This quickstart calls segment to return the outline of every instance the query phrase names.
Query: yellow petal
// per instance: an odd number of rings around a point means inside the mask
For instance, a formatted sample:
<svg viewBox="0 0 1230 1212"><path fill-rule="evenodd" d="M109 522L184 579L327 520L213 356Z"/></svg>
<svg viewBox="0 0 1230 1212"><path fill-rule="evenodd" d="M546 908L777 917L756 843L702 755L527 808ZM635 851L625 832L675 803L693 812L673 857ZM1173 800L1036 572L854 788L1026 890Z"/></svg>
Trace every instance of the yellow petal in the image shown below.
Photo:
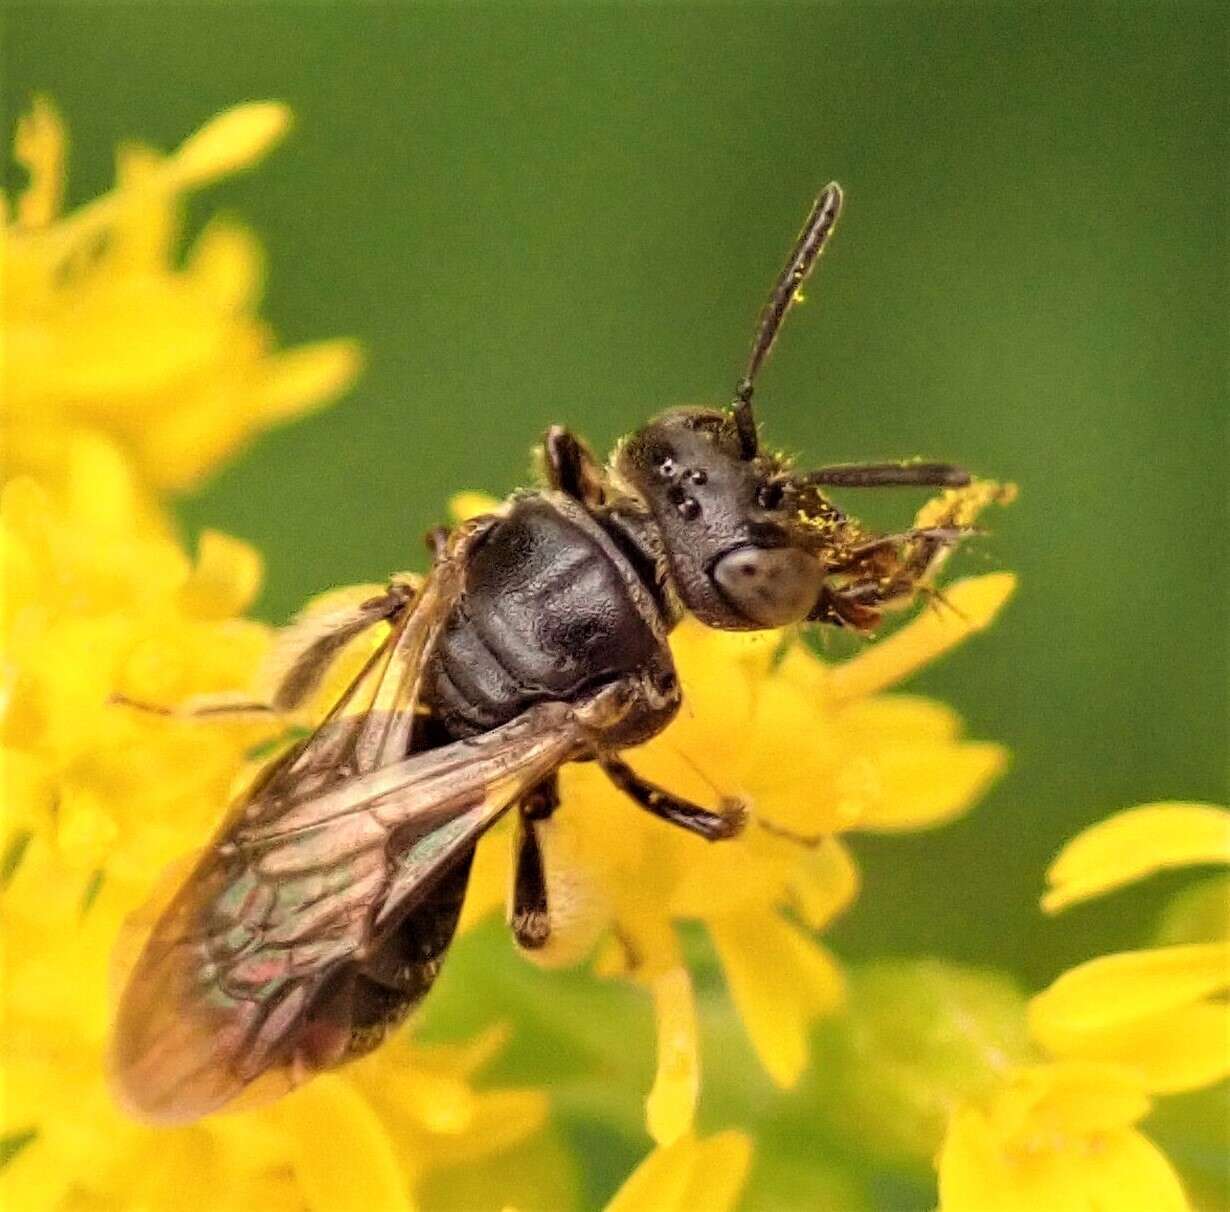
<svg viewBox="0 0 1230 1212"><path fill-rule="evenodd" d="M30 229L44 227L54 219L60 210L64 185L65 133L63 123L55 107L45 96L35 95L29 111L18 120L14 144L15 157L29 173L29 183L17 203L17 221L22 227Z"/></svg>
<svg viewBox="0 0 1230 1212"><path fill-rule="evenodd" d="M1211 1086L1230 1073L1230 1008L1223 1001L1201 1001L1174 1007L1139 1020L1085 1034L1058 1031L1048 1034L1046 1025L1035 1028L1035 1035L1053 1055L1105 1062L1127 1067L1136 1073L1146 1089L1155 1093L1173 1093Z"/></svg>
<svg viewBox="0 0 1230 1212"><path fill-rule="evenodd" d="M0 800L0 846L17 834L41 832L55 821L59 796L58 770L43 758L15 747L3 746L0 750L0 787L4 788Z"/></svg>
<svg viewBox="0 0 1230 1212"><path fill-rule="evenodd" d="M1020 1086L1022 1117L1009 1112L1003 1119L1025 1137L1077 1136L1131 1126L1149 1113L1151 1104L1139 1081L1131 1071L1117 1065L1083 1061L1066 1061L1027 1067L1019 1070L1009 1085Z"/></svg>
<svg viewBox="0 0 1230 1212"><path fill-rule="evenodd" d="M717 846L702 842L680 849L681 869L664 909L671 918L706 918L718 907L723 914L737 914L745 909L762 907L777 900L785 879L798 856L800 845L763 835L758 832ZM664 782L674 790L678 783Z"/></svg>
<svg viewBox="0 0 1230 1212"><path fill-rule="evenodd" d="M844 705L840 718L843 724L864 736L888 743L904 742L914 744L925 742L939 743L956 741L961 731L961 718L947 704L921 696L895 693L855 701Z"/></svg>
<svg viewBox="0 0 1230 1212"><path fill-rule="evenodd" d="M1083 1043L1104 1031L1207 998L1230 987L1230 943L1196 944L1101 956L1065 973L1029 1003L1030 1031L1039 1042L1062 1053L1078 1051Z"/></svg>
<svg viewBox="0 0 1230 1212"><path fill-rule="evenodd" d="M181 144L167 163L175 186L185 190L250 166L264 156L289 130L292 119L290 108L279 102L252 102L232 107L215 116Z"/></svg>
<svg viewBox="0 0 1230 1212"><path fill-rule="evenodd" d="M652 1138L660 1145L669 1145L691 1130L699 1091L700 1075L696 1012L691 980L685 967L677 966L658 975L651 984L657 1030L657 1070L653 1086L646 1100L647 1127Z"/></svg>
<svg viewBox="0 0 1230 1212"><path fill-rule="evenodd" d="M125 542L131 542L132 532L139 527L142 516L142 504L132 466L119 447L109 439L95 433L81 432L73 437L66 452L68 469L66 500L67 511L72 520L96 533Z"/></svg>
<svg viewBox="0 0 1230 1212"><path fill-rule="evenodd" d="M1092 1143L1085 1161L1086 1208L1117 1212L1188 1212L1190 1206L1176 1171L1164 1153L1138 1130L1124 1130L1100 1136Z"/></svg>
<svg viewBox="0 0 1230 1212"><path fill-rule="evenodd" d="M1065 846L1046 874L1050 889L1041 900L1044 911L1054 912L1164 869L1203 863L1230 863L1230 812L1214 805L1164 801L1122 811L1082 831Z"/></svg>
<svg viewBox="0 0 1230 1212"><path fill-rule="evenodd" d="M396 1041L414 1064L424 1067L429 1066L456 1073L470 1080L486 1068L505 1050L512 1033L509 1024L495 1021L477 1035L457 1042L432 1044L429 1048L412 1045L404 1032Z"/></svg>
<svg viewBox="0 0 1230 1212"><path fill-rule="evenodd" d="M448 511L451 518L459 522L494 512L501 504L497 498L489 494L477 491L462 491L451 496L448 502Z"/></svg>
<svg viewBox="0 0 1230 1212"><path fill-rule="evenodd" d="M1007 750L1002 746L991 743L968 742L958 745L901 745L887 748L876 761L877 793L867 799L859 821L859 828L886 832L922 829L945 823L970 808L1007 763Z"/></svg>
<svg viewBox="0 0 1230 1212"><path fill-rule="evenodd" d="M57 838L60 855L68 865L81 869L101 867L119 833L115 819L107 810L105 800L92 789L65 782L61 787L59 800Z"/></svg>
<svg viewBox="0 0 1230 1212"><path fill-rule="evenodd" d="M841 975L826 951L796 931L771 910L709 920L708 926L724 969L731 996L756 1051L769 1076L781 1087L790 1087L797 1081L808 1061L808 1032L813 1017L836 1008L844 993Z"/></svg>
<svg viewBox="0 0 1230 1212"><path fill-rule="evenodd" d="M1190 884L1168 902L1160 918L1152 941L1158 945L1168 945L1216 941L1230 937L1230 870L1224 870Z"/></svg>
<svg viewBox="0 0 1230 1212"><path fill-rule="evenodd" d="M206 530L200 536L196 563L180 594L180 604L186 613L203 619L226 619L241 614L253 600L261 584L263 568L260 553L247 543L213 530Z"/></svg>
<svg viewBox="0 0 1230 1212"><path fill-rule="evenodd" d="M285 1100L280 1111L291 1134L292 1162L307 1208L314 1212L409 1212L411 1203L391 1139L369 1104L343 1078L326 1074L312 1080Z"/></svg>
<svg viewBox="0 0 1230 1212"><path fill-rule="evenodd" d="M813 930L822 930L856 898L860 879L858 869L847 848L835 837L826 837L800 859L791 878L790 887L802 919Z"/></svg>
<svg viewBox="0 0 1230 1212"><path fill-rule="evenodd" d="M1184 1212L1189 1206L1173 1168L1162 1153L1138 1131L1126 1127L1079 1137L1038 1137L1025 1144L1003 1140L979 1109L964 1106L954 1114L937 1162L939 1173L939 1212Z"/></svg>
<svg viewBox="0 0 1230 1212"><path fill-rule="evenodd" d="M274 355L268 360L260 393L259 408L264 420L286 420L326 403L344 391L358 375L362 364L361 350L357 342L345 339L335 339L302 346Z"/></svg>
<svg viewBox="0 0 1230 1212"><path fill-rule="evenodd" d="M265 259L262 247L251 231L233 222L214 219L203 231L193 246L189 267L192 283L207 296L210 306L225 313L240 314L254 307L258 300L264 276Z"/></svg>
<svg viewBox="0 0 1230 1212"><path fill-rule="evenodd" d="M927 609L896 633L870 646L857 657L829 669L828 685L834 700L849 700L869 695L901 681L975 633L988 627L1016 587L1016 578L1010 573L994 573L962 580L944 589L945 603Z"/></svg>
<svg viewBox="0 0 1230 1212"><path fill-rule="evenodd" d="M700 1141L697 1146L695 1160L686 1190L681 1212L704 1209L708 1212L727 1212L734 1207L745 1183L752 1156L752 1146L749 1138L737 1130L727 1130Z"/></svg>
<svg viewBox="0 0 1230 1212"><path fill-rule="evenodd" d="M464 934L496 911L504 908L510 883L510 870L509 855L510 841L507 828L501 828L486 836L479 842L467 887L461 916L458 925L458 934Z"/></svg>
<svg viewBox="0 0 1230 1212"><path fill-rule="evenodd" d="M388 1092L389 1101L397 1103L428 1132L439 1135L458 1136L471 1130L477 1112L478 1096L462 1076L450 1072L434 1071L420 1065L406 1072L396 1088Z"/></svg>
<svg viewBox="0 0 1230 1212"><path fill-rule="evenodd" d="M606 1206L607 1212L729 1212L741 1191L751 1159L751 1145L747 1136L729 1129L701 1142L689 1136L654 1150L636 1169Z"/></svg>
<svg viewBox="0 0 1230 1212"><path fill-rule="evenodd" d="M630 962L633 966L629 974L644 982L651 982L657 977L680 966L682 961L677 937L669 921L652 905L625 906L619 916L618 935Z"/></svg>
<svg viewBox="0 0 1230 1212"><path fill-rule="evenodd" d="M606 1206L605 1212L684 1212L683 1197L686 1191L695 1155L695 1141L687 1136L668 1146L660 1146L652 1151L633 1172Z"/></svg>
<svg viewBox="0 0 1230 1212"><path fill-rule="evenodd" d="M474 1116L463 1133L432 1136L417 1161L420 1166L430 1168L464 1165L511 1148L520 1144L543 1128L549 1117L550 1107L546 1094L542 1090L524 1089L495 1089L476 1093L474 1107Z"/></svg>
<svg viewBox="0 0 1230 1212"><path fill-rule="evenodd" d="M939 1194L939 1212L1038 1212L1043 1205L1049 1212L1060 1212L1076 1206L1070 1197L1065 1201L1061 1192L1057 1192L1057 1201L1041 1205L1036 1204L1035 1194L1005 1156L1003 1145L980 1110L972 1107L961 1107L952 1116L937 1162Z"/></svg>

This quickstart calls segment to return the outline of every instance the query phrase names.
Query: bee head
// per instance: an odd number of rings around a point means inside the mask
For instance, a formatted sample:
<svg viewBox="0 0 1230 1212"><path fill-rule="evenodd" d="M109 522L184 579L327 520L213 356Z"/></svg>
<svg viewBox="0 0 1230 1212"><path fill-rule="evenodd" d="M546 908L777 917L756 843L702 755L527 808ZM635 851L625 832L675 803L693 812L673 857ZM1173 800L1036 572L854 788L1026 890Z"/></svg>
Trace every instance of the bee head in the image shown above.
<svg viewBox="0 0 1230 1212"><path fill-rule="evenodd" d="M792 480L781 458L761 451L752 408L753 383L785 317L834 228L842 205L841 187L832 182L819 193L760 316L745 372L738 384L731 411L674 408L629 437L615 455L615 469L647 504L659 528L676 588L685 605L706 625L731 630L774 628L806 619L817 603L826 571L822 552L841 516L804 480Z"/></svg>
<svg viewBox="0 0 1230 1212"><path fill-rule="evenodd" d="M675 586L686 607L708 626L730 630L774 628L805 619L816 604L825 569L797 524L797 508L783 462L778 457L757 452L748 457L733 414L713 409L679 408L663 414L625 440L615 456L616 471L647 505L659 529Z"/></svg>

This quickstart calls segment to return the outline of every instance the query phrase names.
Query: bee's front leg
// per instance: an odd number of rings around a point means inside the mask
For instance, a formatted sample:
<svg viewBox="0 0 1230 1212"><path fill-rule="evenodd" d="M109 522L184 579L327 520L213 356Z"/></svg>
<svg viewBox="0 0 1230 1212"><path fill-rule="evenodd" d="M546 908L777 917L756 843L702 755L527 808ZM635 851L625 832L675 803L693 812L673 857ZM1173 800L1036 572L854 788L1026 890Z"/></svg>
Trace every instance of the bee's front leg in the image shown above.
<svg viewBox="0 0 1230 1212"><path fill-rule="evenodd" d="M544 476L550 488L564 493L588 507L597 507L603 504L605 499L603 468L583 440L562 426L554 425L549 428L544 437L541 452Z"/></svg>

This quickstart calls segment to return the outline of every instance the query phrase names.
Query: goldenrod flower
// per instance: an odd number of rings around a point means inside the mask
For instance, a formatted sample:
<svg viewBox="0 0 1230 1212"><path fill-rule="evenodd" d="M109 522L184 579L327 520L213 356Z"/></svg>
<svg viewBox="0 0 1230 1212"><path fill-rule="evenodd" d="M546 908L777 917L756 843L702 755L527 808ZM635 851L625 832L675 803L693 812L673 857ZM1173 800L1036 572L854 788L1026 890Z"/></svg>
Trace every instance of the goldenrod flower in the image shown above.
<svg viewBox="0 0 1230 1212"><path fill-rule="evenodd" d="M255 315L263 276L262 251L250 232L232 221L213 220L181 260L181 203L184 193L259 161L291 125L287 107L270 102L239 105L216 117L166 157L136 144L118 149L115 188L71 213L61 215L66 135L51 103L39 98L18 125L14 153L29 174L29 186L3 214L3 335L4 449L9 471L27 470L53 481L63 468L62 451L75 434L108 434L132 456L146 481L160 490L191 487L253 434L331 400L352 380L359 362L355 343L339 339L275 353L270 331Z"/></svg>
<svg viewBox="0 0 1230 1212"><path fill-rule="evenodd" d="M0 532L5 572L4 863L5 967L1 1064L5 1091L0 1136L10 1157L0 1176L0 1204L13 1209L115 1208L381 1210L409 1209L422 1179L441 1166L469 1165L534 1135L546 1120L546 1098L533 1090L474 1091L469 1079L499 1045L498 1032L467 1047L420 1047L403 1036L340 1074L323 1076L277 1105L181 1129L151 1130L123 1117L105 1087L103 1053L111 1010L109 961L124 918L149 896L166 864L202 845L225 810L251 747L270 737L271 726L242 719L199 724L153 715L109 701L115 693L160 704L248 684L270 641L269 629L240 617L259 584L260 559L247 544L207 533L194 561L170 538L117 449L101 437L77 435L67 449L62 491L51 492L25 477L10 482L0 500ZM484 1201L497 1208L508 1195L494 1178Z"/></svg>
<svg viewBox="0 0 1230 1212"><path fill-rule="evenodd" d="M685 621L671 638L685 701L679 716L663 734L628 756L640 774L696 802L715 803L718 793L742 796L751 807L752 824L738 839L712 844L658 821L631 804L589 765L570 765L561 774L562 809L540 827L558 935L530 957L545 964L577 962L606 934L610 940L598 956L599 971L636 978L650 989L658 1028L658 1071L647 1102L647 1125L654 1140L666 1145L689 1132L700 1086L700 1060L692 985L673 925L689 919L707 925L733 999L764 1068L779 1086L792 1086L807 1065L809 1025L841 1004L844 983L837 961L810 933L824 928L856 896L858 871L839 835L859 830L888 832L932 827L968 810L1003 766L1007 756L999 744L962 740L959 719L947 706L916 696L879 693L990 623L1015 586L1010 574L989 574L946 587L946 606L925 612L892 636L842 663L827 663L788 634L732 635ZM502 902L508 877L507 840L493 837L480 848L465 916L468 922ZM453 506L468 513L490 503L472 493Z"/></svg>
<svg viewBox="0 0 1230 1212"><path fill-rule="evenodd" d="M184 192L256 162L287 129L288 111L273 103L238 106L215 118L168 157L136 146L120 150L114 190L62 216L64 130L49 103L39 101L18 129L17 154L31 181L4 217L5 454L16 473L0 503L5 582L4 825L0 878L6 919L0 1196L15 1209L179 1206L183 1208L410 1209L435 1169L472 1163L535 1135L546 1117L546 1096L533 1090L475 1091L470 1080L500 1042L496 1031L467 1046L422 1048L403 1034L360 1063L320 1077L277 1104L185 1128L152 1130L125 1120L105 1089L101 1058L110 1010L108 959L124 919L149 896L165 866L204 841L276 728L244 717L202 725L132 710L115 697L164 704L251 686L272 636L242 615L260 583L260 556L242 542L209 532L189 559L162 514L157 494L191 485L257 430L329 399L354 375L358 354L344 341L278 354L254 313L261 277L259 248L242 228L213 222L179 263L179 206ZM834 958L813 938L857 893L857 870L840 834L931 827L967 810L1005 763L999 745L966 741L952 711L925 698L881 693L992 620L1014 585L1004 573L952 585L943 604L848 662L826 663L788 635L734 636L683 624L673 642L687 705L669 731L631 756L642 774L700 802L735 794L750 803L754 823L740 839L710 847L635 810L590 767L569 766L561 781L567 808L543 826L556 933L536 958L547 964L580 960L605 936L598 968L645 984L658 1021L658 1073L646 1107L657 1147L615 1198L612 1208L730 1208L743 1182L751 1147L737 1132L699 1141L690 1133L701 1080L694 996L674 927L686 919L706 924L740 1014L765 1068L779 1085L791 1085L806 1066L808 1026L840 1003L844 980ZM466 917L471 921L504 895L506 859L498 844L482 846ZM978 485L930 507L970 520L989 491ZM478 1205L516 1196L469 1184ZM322 697L350 667L343 660Z"/></svg>
<svg viewBox="0 0 1230 1212"><path fill-rule="evenodd" d="M938 1162L941 1212L1069 1212L1176 1212L1189 1206L1169 1161L1134 1125L1149 1111L1150 1103L1140 1084L1121 1068L1082 1062L1056 1062L1013 1069L987 1099L963 1105L953 1115Z"/></svg>
<svg viewBox="0 0 1230 1212"><path fill-rule="evenodd" d="M1218 940L1116 954L1094 959L1064 974L1030 1004L1030 1024L1033 1035L1053 1056L1110 1063L1130 1068L1149 1092L1165 1094L1208 1086L1230 1074L1230 934ZM1087 829L1066 846L1048 872L1049 891L1042 901L1050 913L1165 868L1208 863L1230 864L1230 812L1217 806L1187 803L1156 803L1121 812Z"/></svg>
<svg viewBox="0 0 1230 1212"><path fill-rule="evenodd" d="M1208 1086L1230 1073L1230 937L1106 956L1071 969L1030 1002L1027 1019L1034 1039L1053 1061L1009 1069L990 1097L965 1104L954 1113L939 1159L942 1212L991 1212L1048 1208L1158 1212L1189 1207L1169 1159L1134 1126L1151 1108L1150 1096ZM1050 869L1043 907L1051 913L1163 869L1199 863L1230 863L1230 812L1208 804L1162 803L1123 811L1089 828L1066 846Z"/></svg>

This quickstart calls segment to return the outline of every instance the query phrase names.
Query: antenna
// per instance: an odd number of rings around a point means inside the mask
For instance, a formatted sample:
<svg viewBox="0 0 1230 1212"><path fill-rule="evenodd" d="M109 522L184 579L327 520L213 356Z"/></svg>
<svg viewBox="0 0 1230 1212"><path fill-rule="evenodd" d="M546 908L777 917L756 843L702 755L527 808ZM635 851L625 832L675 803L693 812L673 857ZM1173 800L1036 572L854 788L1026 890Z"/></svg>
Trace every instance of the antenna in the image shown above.
<svg viewBox="0 0 1230 1212"><path fill-rule="evenodd" d="M736 389L733 404L734 415L744 459L752 459L758 451L758 440L752 405L755 377L772 347L783 320L801 287L813 268L835 226L841 210L843 196L841 188L835 181L825 186L816 199L786 264L777 279L767 302L761 313L746 369Z"/></svg>

